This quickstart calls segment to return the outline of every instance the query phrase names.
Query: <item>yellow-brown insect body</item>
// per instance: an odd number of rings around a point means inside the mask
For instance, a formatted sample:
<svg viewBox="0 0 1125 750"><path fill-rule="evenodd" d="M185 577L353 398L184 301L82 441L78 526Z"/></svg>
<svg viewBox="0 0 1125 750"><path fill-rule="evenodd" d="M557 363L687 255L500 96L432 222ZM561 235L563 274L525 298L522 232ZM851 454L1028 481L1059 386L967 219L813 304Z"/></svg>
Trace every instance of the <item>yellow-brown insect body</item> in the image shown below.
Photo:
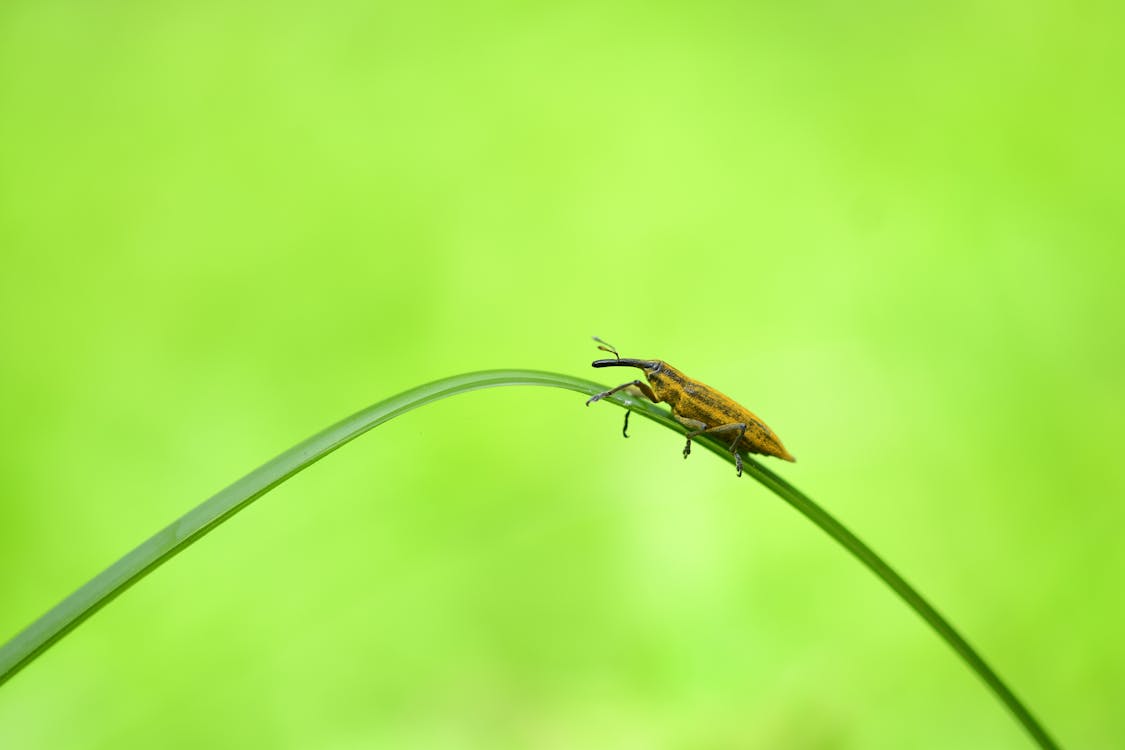
<svg viewBox="0 0 1125 750"><path fill-rule="evenodd" d="M674 416L682 422L699 422L706 428L712 428L720 425L741 423L746 424L746 431L737 447L750 453L773 456L791 462L796 461L772 430L756 415L727 396L707 385L686 376L674 367L657 360L655 368L643 368L646 378L658 400L669 404Z"/></svg>
<svg viewBox="0 0 1125 750"><path fill-rule="evenodd" d="M586 404L595 402L626 388L634 388L655 403L664 402L669 404L673 417L687 428L687 442L683 452L685 457L689 456L692 438L702 434L723 435L730 443L739 477L742 472L741 452L773 456L792 462L796 460L767 425L754 414L730 398L707 385L687 377L677 369L660 360L643 360L619 357L615 349L603 344L600 348L615 354L616 358L594 361L593 367L633 367L643 370L647 382L635 380L591 397Z"/></svg>

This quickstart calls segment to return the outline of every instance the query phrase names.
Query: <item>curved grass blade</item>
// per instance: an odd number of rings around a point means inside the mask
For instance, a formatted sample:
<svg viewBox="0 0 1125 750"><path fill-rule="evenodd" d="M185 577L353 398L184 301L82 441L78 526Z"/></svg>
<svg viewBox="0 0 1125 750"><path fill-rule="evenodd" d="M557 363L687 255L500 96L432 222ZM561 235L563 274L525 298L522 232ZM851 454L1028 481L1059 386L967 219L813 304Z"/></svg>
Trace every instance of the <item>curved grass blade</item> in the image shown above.
<svg viewBox="0 0 1125 750"><path fill-rule="evenodd" d="M293 447L228 486L150 538L96 576L0 648L0 686L56 642L135 583L276 486L367 431L395 417L442 398L474 390L510 385L537 385L563 388L590 395L603 391L605 386L582 378L529 370L494 370L449 377L410 390L362 410ZM824 509L750 456L744 456L744 470L832 537L897 593L962 659L998 697L1042 749L1051 750L1058 747L1026 707L960 634L912 587L881 558ZM663 408L620 391L608 400L680 433L684 430ZM729 448L704 435L694 440L733 465Z"/></svg>

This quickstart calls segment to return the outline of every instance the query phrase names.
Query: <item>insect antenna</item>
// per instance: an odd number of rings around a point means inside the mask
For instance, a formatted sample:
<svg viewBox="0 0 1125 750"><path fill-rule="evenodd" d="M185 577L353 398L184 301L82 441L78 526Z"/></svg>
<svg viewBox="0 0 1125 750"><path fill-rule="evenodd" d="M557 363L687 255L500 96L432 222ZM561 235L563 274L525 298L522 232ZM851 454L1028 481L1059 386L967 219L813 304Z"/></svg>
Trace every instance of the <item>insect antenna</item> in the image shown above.
<svg viewBox="0 0 1125 750"><path fill-rule="evenodd" d="M593 340L599 343L598 349L613 354L617 359L621 359L619 354L614 346L596 336L592 336Z"/></svg>

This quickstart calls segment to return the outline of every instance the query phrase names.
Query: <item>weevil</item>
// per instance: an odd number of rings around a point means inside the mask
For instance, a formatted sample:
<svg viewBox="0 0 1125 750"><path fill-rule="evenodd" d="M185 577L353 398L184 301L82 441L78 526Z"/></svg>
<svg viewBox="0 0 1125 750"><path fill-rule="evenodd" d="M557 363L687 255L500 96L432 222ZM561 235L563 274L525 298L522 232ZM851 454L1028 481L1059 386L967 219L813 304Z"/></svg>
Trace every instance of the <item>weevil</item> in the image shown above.
<svg viewBox="0 0 1125 750"><path fill-rule="evenodd" d="M622 358L614 347L594 336L599 345L597 349L614 354L615 359L601 359L591 363L594 368L615 367L634 367L642 370L647 382L637 379L595 395L585 402L587 406L626 388L634 388L654 403L666 402L670 407L672 416L688 430L683 455L685 459L690 455L692 439L705 434L730 436L730 450L735 460L737 475L741 477L743 470L742 452L774 456L790 462L797 460L786 449L778 437L761 419L732 399L707 385L687 377L682 372L662 361ZM629 411L626 410L623 434L627 437Z"/></svg>

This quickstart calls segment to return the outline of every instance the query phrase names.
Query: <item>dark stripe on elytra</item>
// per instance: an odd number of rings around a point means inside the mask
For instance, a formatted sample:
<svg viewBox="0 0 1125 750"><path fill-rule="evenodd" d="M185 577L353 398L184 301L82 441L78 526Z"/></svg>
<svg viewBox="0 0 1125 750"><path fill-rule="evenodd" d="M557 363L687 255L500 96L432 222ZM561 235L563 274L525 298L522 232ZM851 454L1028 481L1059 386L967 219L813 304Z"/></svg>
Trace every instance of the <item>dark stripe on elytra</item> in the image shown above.
<svg viewBox="0 0 1125 750"><path fill-rule="evenodd" d="M693 397L698 402L706 406L724 419L736 422L745 422L749 423L753 421L742 407L735 402L700 383L694 383L697 385L696 392ZM736 414L738 418L732 419Z"/></svg>
<svg viewBox="0 0 1125 750"><path fill-rule="evenodd" d="M704 422L710 427L730 423L731 419L717 403L696 398L680 404L680 413Z"/></svg>

